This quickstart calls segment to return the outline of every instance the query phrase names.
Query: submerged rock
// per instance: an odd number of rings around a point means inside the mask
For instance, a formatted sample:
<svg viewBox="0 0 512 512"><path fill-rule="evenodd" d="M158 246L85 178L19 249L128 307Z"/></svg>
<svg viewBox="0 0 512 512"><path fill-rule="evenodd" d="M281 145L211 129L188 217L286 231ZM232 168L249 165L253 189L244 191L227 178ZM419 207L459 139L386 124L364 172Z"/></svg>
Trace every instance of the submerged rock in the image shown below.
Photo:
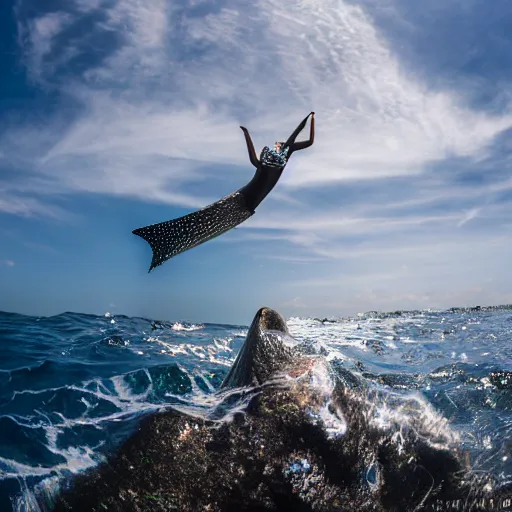
<svg viewBox="0 0 512 512"><path fill-rule="evenodd" d="M224 402L243 404L234 411L222 403L209 418L195 417L176 410L169 410L146 417L132 436L103 464L73 479L57 498L53 510L94 511L245 511L254 510L313 511L382 511L463 510L470 511L505 510L506 489L496 491L490 477L475 475L447 423L418 398L406 402L390 397L385 418L376 405L378 396L354 376L349 379L333 372L322 357L306 353L289 337L284 320L273 310L264 307L256 315L238 357L223 384Z"/></svg>

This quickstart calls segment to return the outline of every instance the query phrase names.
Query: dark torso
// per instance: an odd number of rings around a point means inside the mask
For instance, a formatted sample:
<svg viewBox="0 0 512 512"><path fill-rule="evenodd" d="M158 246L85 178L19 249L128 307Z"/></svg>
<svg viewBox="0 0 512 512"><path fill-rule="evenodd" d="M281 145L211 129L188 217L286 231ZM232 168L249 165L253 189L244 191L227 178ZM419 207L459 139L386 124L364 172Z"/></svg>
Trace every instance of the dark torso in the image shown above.
<svg viewBox="0 0 512 512"><path fill-rule="evenodd" d="M248 208L252 211L259 205L275 186L280 178L289 158L291 154L290 148L286 148L282 151L277 153L266 145L261 152L258 166L252 180L244 187L240 191L244 196Z"/></svg>
<svg viewBox="0 0 512 512"><path fill-rule="evenodd" d="M282 174L284 167L280 169L275 167L268 167L261 165L256 169L255 175L249 183L240 189L246 201L247 206L252 212L257 207L276 185Z"/></svg>

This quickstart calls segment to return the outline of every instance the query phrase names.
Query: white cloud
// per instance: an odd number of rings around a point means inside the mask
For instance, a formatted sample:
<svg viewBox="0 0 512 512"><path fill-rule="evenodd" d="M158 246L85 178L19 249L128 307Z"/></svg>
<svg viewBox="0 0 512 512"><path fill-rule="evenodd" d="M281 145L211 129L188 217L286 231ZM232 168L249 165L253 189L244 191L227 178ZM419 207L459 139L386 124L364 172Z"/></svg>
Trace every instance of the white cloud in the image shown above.
<svg viewBox="0 0 512 512"><path fill-rule="evenodd" d="M286 183L290 187L322 184L349 179L367 179L420 172L425 164L453 156L480 156L494 136L512 125L512 115L494 116L475 112L465 106L457 93L432 91L405 72L362 8L337 1L303 3L301 8L284 9L288 16L269 16L270 27L273 31L278 51L284 56L283 61L290 86L300 89L302 97L310 99L318 113L318 139L314 150L298 156L293 179ZM283 12L282 3L269 4L265 12ZM290 56L291 47L297 58Z"/></svg>
<svg viewBox="0 0 512 512"><path fill-rule="evenodd" d="M101 6L102 4L102 0L74 0L74 5L80 13L89 13L89 12L98 10Z"/></svg>
<svg viewBox="0 0 512 512"><path fill-rule="evenodd" d="M107 10L108 18L108 23L112 30L124 30L128 45L132 45L138 50L158 48L162 48L167 31L167 3L163 0L150 0L142 2L139 0L126 0L115 3L113 7Z"/></svg>
<svg viewBox="0 0 512 512"><path fill-rule="evenodd" d="M478 216L481 210L481 208L474 208L470 210L458 224L457 227L461 227L468 222Z"/></svg>
<svg viewBox="0 0 512 512"><path fill-rule="evenodd" d="M64 87L84 103L85 109L40 162L35 162L45 174L51 166L72 190L109 191L121 166L124 170L123 187L114 187L113 192L158 200L151 191L162 187L162 170L151 171L159 155L182 160L169 165L169 182L185 183L198 178L197 168L207 163L227 163L248 166L244 142L238 129L239 119L250 128L258 146L287 135L310 109L317 111L317 140L312 149L296 155L282 186L287 188L323 186L349 180L364 180L421 173L425 165L454 156L482 158L494 136L512 125L512 115L501 116L472 111L454 91L432 91L404 70L362 7L336 0L306 2L261 0L251 9L239 11L229 5L201 16L159 0L144 2L130 0L113 3L97 30L117 31L122 43L104 62L84 72L85 81L75 80ZM27 28L34 55L28 66L38 75L42 57L49 52L54 37L71 22L69 13L49 13L29 23ZM59 158L78 175L86 156L99 162L88 170L88 185L62 171ZM177 194L167 194L164 201L192 206L198 202ZM137 169L144 169L146 187L139 189Z"/></svg>
<svg viewBox="0 0 512 512"><path fill-rule="evenodd" d="M484 182L457 180L468 168L475 172L493 162L492 144L512 123L508 108L500 114L475 109L459 90L431 89L409 63L407 70L363 7L343 0L262 0L239 7L235 2L178 4L161 0L128 0L111 2L93 29L95 35L116 34L116 43L103 59L93 59L81 75L56 81L64 94L80 104L69 120L65 115L47 121L44 128L23 123L0 136L0 152L39 178L10 183L0 201L0 210L18 214L44 214L52 191L59 194L79 192L114 195L197 208L215 200L213 186L230 193L252 176L239 123L248 127L257 147L287 136L310 109L317 112L317 137L313 147L294 156L279 184L258 211L235 235L253 247L273 243L269 258L319 266L330 260L345 266L349 260L353 276L370 276L359 284L368 296L382 297L370 289L371 279L388 283L395 276L396 296L412 297L415 287L427 287L421 276L447 275L458 267L456 255L466 262L461 272L472 268L453 240L466 241L465 252L488 242L496 233L507 232L511 209L493 204L499 194L511 189L510 160L503 159L498 173ZM43 80L58 69L52 53L59 34L88 10L82 0L76 1L77 12L44 14L33 21L19 20L27 45L29 71ZM68 52L86 51L73 39ZM482 273L487 253L477 251ZM295 292L287 300L299 305L299 295ZM433 298L432 292L426 289L417 296ZM405 278L410 289L396 280L397 276ZM477 290L458 281L460 289ZM456 173L452 168L453 161L461 167ZM103 8L97 1L90 10Z"/></svg>
<svg viewBox="0 0 512 512"><path fill-rule="evenodd" d="M5 260L4 259L3 263L5 266L12 267L16 264L15 263L13 260L7 260L9 259Z"/></svg>
<svg viewBox="0 0 512 512"><path fill-rule="evenodd" d="M389 232L396 230L401 230L408 227L415 227L431 223L440 224L448 222L453 224L462 216L456 213L434 216L410 216L386 218L356 217L341 216L339 210L334 212L327 212L302 219L292 215L274 216L269 218L253 217L246 227L296 231L309 231L319 234L335 235L344 233L369 234L385 230Z"/></svg>
<svg viewBox="0 0 512 512"><path fill-rule="evenodd" d="M72 19L71 15L63 12L51 12L29 21L26 27L18 23L19 31L19 39L26 53L28 60L27 65L29 73L37 80L42 80L45 74L49 73L50 69L44 69L45 67L54 68L51 64L44 59L49 56L54 46L54 39L59 34L68 26Z"/></svg>
<svg viewBox="0 0 512 512"><path fill-rule="evenodd" d="M459 305L496 304L510 303L512 299L510 291L511 280L503 272L510 246L509 235L498 236L489 234L482 236L470 234L456 237L451 242L445 237L428 236L424 239L420 236L401 242L396 238L379 242L370 242L366 248L347 246L344 253L339 252L336 260L318 265L311 263L293 280L281 285L281 293L286 297L293 297L298 293L308 292L306 304L311 314L349 314L370 309L381 310L409 309L430 307L443 308Z"/></svg>
<svg viewBox="0 0 512 512"><path fill-rule="evenodd" d="M0 189L0 212L29 217L35 215L40 215L57 219L58 218L70 218L72 215L68 213L60 207L42 201L36 198L23 195L18 195L8 190L4 190Z"/></svg>
<svg viewBox="0 0 512 512"><path fill-rule="evenodd" d="M130 83L133 87L147 79L157 77L161 74L167 74L165 66L171 64L166 56L165 48L166 38L173 27L168 25L169 19L172 12L172 4L163 0L148 0L143 2L139 0L125 0L116 2L106 10L107 20L96 27L104 32L115 32L120 39L121 46L108 57L101 67L89 69L84 76L93 87L105 85L106 80L121 83Z"/></svg>

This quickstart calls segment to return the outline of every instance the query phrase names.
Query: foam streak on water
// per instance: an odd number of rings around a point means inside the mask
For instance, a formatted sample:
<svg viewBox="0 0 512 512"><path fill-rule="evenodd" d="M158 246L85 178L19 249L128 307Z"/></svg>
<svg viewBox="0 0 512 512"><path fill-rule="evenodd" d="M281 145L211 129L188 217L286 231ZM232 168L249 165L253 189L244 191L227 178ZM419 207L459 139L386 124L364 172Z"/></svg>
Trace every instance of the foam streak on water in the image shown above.
<svg viewBox="0 0 512 512"><path fill-rule="evenodd" d="M215 393L240 349L247 331L247 327L210 324L189 324L175 320L164 322L107 314L101 317L68 313L49 318L38 318L0 312L0 510L35 510L30 490L42 480L55 487L59 476L75 473L96 464L127 437L144 414L171 406L193 415L212 415L228 418L245 404L251 395L249 390L219 395ZM414 429L414 417L426 417L439 443L458 441L471 451L473 468L492 471L504 481L512 479L512 459L510 455L512 432L512 381L508 372L512 371L512 310L502 308L493 310L397 313L389 315L370 314L334 321L292 318L288 323L292 335L319 356L330 362L338 378L348 387L358 388L363 382L366 392L359 397L372 403L373 422L382 426L397 422ZM333 411L328 407L333 381L320 364L310 382L325 394L325 405L315 412L336 436L344 433L343 411ZM232 405L217 408L222 400Z"/></svg>

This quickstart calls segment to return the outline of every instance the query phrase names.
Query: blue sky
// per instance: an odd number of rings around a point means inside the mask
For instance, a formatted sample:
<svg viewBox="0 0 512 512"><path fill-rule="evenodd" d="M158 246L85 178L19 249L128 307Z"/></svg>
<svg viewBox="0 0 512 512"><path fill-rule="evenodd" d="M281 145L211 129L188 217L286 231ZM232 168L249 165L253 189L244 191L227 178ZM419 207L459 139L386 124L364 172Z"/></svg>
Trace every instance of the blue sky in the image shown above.
<svg viewBox="0 0 512 512"><path fill-rule="evenodd" d="M419 4L410 0L287 0L170 2L165 0L23 0L0 5L0 236L0 310L48 316L68 310L91 313L114 313L196 321L248 323L259 306L270 305L288 316L330 316L365 311L512 303L511 243L512 185L511 159L512 107L512 4L505 0L435 0ZM223 236L183 254L146 274L152 255L148 245L130 232L135 228L174 218L208 204L245 184L253 176L239 125L248 126L258 147L284 138L311 109L318 114L315 146L293 157L277 187L245 224Z"/></svg>

